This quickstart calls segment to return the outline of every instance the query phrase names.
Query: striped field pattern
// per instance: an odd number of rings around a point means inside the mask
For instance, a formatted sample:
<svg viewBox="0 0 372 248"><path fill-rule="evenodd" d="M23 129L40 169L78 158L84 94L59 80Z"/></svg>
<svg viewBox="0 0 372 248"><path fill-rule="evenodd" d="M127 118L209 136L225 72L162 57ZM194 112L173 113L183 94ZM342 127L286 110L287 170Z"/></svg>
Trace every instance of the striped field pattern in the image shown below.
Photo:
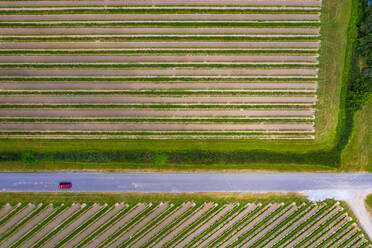
<svg viewBox="0 0 372 248"><path fill-rule="evenodd" d="M102 139L123 138L174 139L315 139L314 125L317 97L319 60L321 0L135 0L80 1L72 0L12 1L0 0L0 137L15 138L98 138Z"/></svg>
<svg viewBox="0 0 372 248"><path fill-rule="evenodd" d="M221 205L213 202L199 203L188 202L176 204L166 202L158 204L147 203L127 204L123 203L109 204L81 204L77 203L57 205L49 204L31 204L5 205L0 207L0 247L124 247L255 247L274 247L278 248L291 247L339 247L371 248L372 245L358 225L342 206L339 202L303 203L299 205L295 203L271 203L267 204L255 203L241 204L237 203L228 203Z"/></svg>

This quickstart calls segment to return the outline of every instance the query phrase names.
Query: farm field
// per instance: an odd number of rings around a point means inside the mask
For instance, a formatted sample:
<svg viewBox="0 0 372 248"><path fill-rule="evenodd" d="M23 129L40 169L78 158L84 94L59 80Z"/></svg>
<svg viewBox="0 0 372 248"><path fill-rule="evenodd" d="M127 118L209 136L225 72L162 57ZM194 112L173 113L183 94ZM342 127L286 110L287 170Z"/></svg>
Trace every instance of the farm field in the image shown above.
<svg viewBox="0 0 372 248"><path fill-rule="evenodd" d="M165 0L119 1L111 0L104 3L97 1L0 1L0 138L81 139L251 139L314 140L317 134L318 97L317 92L320 86L321 26L322 2L318 0L286 1L270 0L258 1L250 0L228 1L169 1Z"/></svg>
<svg viewBox="0 0 372 248"><path fill-rule="evenodd" d="M353 218L339 201L327 201L313 203L306 201L299 201L269 202L267 200L263 202L242 202L236 201L220 203L211 201L202 202L184 201L145 202L113 203L46 203L10 203L2 204L0 208L0 247L7 247L338 247L371 247L371 243Z"/></svg>

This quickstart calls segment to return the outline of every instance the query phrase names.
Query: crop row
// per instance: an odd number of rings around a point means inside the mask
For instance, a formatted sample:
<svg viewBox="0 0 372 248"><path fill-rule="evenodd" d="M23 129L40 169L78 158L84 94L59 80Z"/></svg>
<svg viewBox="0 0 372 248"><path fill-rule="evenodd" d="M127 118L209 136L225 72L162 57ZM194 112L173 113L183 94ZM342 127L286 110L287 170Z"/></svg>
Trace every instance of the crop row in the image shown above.
<svg viewBox="0 0 372 248"><path fill-rule="evenodd" d="M202 4L198 1L140 0L136 2L109 0L104 3L96 1L0 1L0 39L2 43L0 62L0 109L0 137L77 138L254 138L314 138L314 117L317 98L318 60L321 41L320 24L321 16L321 1L267 0L261 1L251 0L223 1L207 0ZM169 240L169 246L187 243L208 229L202 223L175 240ZM109 240L104 246L114 244L136 233L115 237L115 232L108 236Z"/></svg>

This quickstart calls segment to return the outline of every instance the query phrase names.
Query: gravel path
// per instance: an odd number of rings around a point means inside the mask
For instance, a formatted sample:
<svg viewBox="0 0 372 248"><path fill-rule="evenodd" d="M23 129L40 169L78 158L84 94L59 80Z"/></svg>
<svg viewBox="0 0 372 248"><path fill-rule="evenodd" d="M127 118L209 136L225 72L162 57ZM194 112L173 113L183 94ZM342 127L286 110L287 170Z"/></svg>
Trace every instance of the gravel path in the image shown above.
<svg viewBox="0 0 372 248"><path fill-rule="evenodd" d="M151 213L145 217L135 224L136 225L129 228L131 229L127 231L123 236L119 236L114 242L112 242L110 246L107 247L111 248L115 248L119 246L128 239L129 239L138 231L139 231L155 218L160 215L165 211L166 211L168 207L168 203L160 203Z"/></svg>
<svg viewBox="0 0 372 248"><path fill-rule="evenodd" d="M153 19L162 20L160 19L171 20L189 19L206 20L214 19L223 20L278 20L282 19L289 20L320 20L320 14L57 14L59 15L54 14L50 15L4 15L0 16L0 20L7 21L21 20L25 21L32 20L59 20L63 21L70 20L115 20L138 19Z"/></svg>
<svg viewBox="0 0 372 248"><path fill-rule="evenodd" d="M212 124L214 125L206 124L94 124L86 124L82 123L76 124L33 124L35 123L27 124L21 124L18 123L14 124L0 124L0 130L63 130L67 131L71 130L98 131L102 130L119 131L166 131L248 131L252 130L263 131L269 130L273 131L278 130L285 131L283 130L313 131L314 129L313 125L309 124L237 124Z"/></svg>
<svg viewBox="0 0 372 248"><path fill-rule="evenodd" d="M0 109L0 116L3 117L7 116L18 117L95 117L166 117L212 117L216 116L235 117L265 117L269 116L276 117L283 117L298 116L309 117L314 115L314 110L241 110L213 110L215 109L207 110L191 110L187 111L177 110L106 110L99 109L93 110L26 110L6 110Z"/></svg>
<svg viewBox="0 0 372 248"><path fill-rule="evenodd" d="M86 228L74 239L70 242L68 243L66 247L73 247L83 240L94 231L96 230L113 216L123 209L125 205L121 203L115 206L114 209L111 209L106 213L96 222L90 226Z"/></svg>
<svg viewBox="0 0 372 248"><path fill-rule="evenodd" d="M83 223L96 213L101 209L101 206L97 204L94 204L93 207L86 212L82 215L78 217L78 219L73 222L55 236L46 244L42 247L49 248L53 247L70 233L74 231L77 228Z"/></svg>
<svg viewBox="0 0 372 248"><path fill-rule="evenodd" d="M164 83L89 83L72 83L68 82L64 83L54 83L50 82L44 83L0 83L0 90L21 90L25 89L30 90L77 90L81 89L102 90L117 90L140 89L144 90L153 89L161 90L162 89L201 89L205 90L228 89L237 89L235 90L245 89L314 89L318 88L316 83L285 83L281 82L275 83L249 83L251 82L243 83L198 83L196 79L196 82L188 83L180 83L176 82Z"/></svg>
<svg viewBox="0 0 372 248"><path fill-rule="evenodd" d="M8 229L14 225L23 218L27 215L32 211L34 210L36 206L32 204L29 204L27 207L20 212L18 213L14 216L7 222L2 226L0 228L0 234L4 234Z"/></svg>
<svg viewBox="0 0 372 248"><path fill-rule="evenodd" d="M296 34L300 33L313 34L318 34L320 30L319 28L181 28L177 27L171 28L109 28L111 27L103 28L60 28L0 28L0 34L20 34L24 35L29 34L91 34L89 35L98 34L118 34L141 33L145 34L154 33L168 33L172 34L179 33L194 33L198 34L203 33L217 34L234 33L234 34L239 33L245 34L250 33L292 33Z"/></svg>
<svg viewBox="0 0 372 248"><path fill-rule="evenodd" d="M96 247L114 233L121 227L127 223L141 212L146 209L147 205L140 203L135 206L137 206L135 210L131 211L130 213L126 215L116 223L101 233L101 235L99 236L90 243L85 245L84 247L88 248L89 247Z"/></svg>
<svg viewBox="0 0 372 248"><path fill-rule="evenodd" d="M28 223L21 229L10 237L6 242L2 243L2 247L10 247L11 244L20 238L27 232L31 230L35 225L40 224L41 221L54 211L54 208L51 206L49 207L41 212L41 213Z"/></svg>
<svg viewBox="0 0 372 248"><path fill-rule="evenodd" d="M320 6L322 1L314 0L206 0L202 1L198 0L138 0L134 1L130 0L105 0L104 2L96 0L86 1L88 0L72 1L66 1L60 0L62 1L0 1L0 7L28 6L90 6L94 5L98 6L102 5L106 6L113 5L253 5L258 6L275 5L279 5L283 6L287 5L302 6Z"/></svg>
<svg viewBox="0 0 372 248"><path fill-rule="evenodd" d="M36 242L41 239L45 236L50 232L59 226L64 220L70 216L82 206L79 204L73 204L73 205L65 210L59 215L53 221L43 228L38 232L30 239L25 243L21 246L26 248L30 247Z"/></svg>
<svg viewBox="0 0 372 248"><path fill-rule="evenodd" d="M249 61L296 61L296 62L303 61L317 61L318 56L308 56L284 55L274 56L276 55L268 56L264 55L248 56L231 56L227 55L217 56L213 55L197 56L125 56L94 56L56 56L52 55L48 56L21 56L18 55L14 56L0 56L0 62L88 62L93 61L91 62L108 61L106 62L115 61L136 61L140 62L143 61L154 62L175 61L175 62L188 61L196 62L203 61L214 61L219 62L225 61L229 62L234 61L242 62Z"/></svg>
<svg viewBox="0 0 372 248"><path fill-rule="evenodd" d="M68 48L116 48L124 47L149 48L163 47L161 48L181 48L190 47L225 48L227 47L232 48L246 48L250 47L261 48L320 48L320 42L216 42L210 41L212 42L0 42L0 47L3 48Z"/></svg>
<svg viewBox="0 0 372 248"><path fill-rule="evenodd" d="M178 75L193 76L198 75L202 76L215 75L230 75L275 76L279 75L284 76L290 75L297 76L317 76L318 69L240 69L211 69L207 70L203 69L159 69L137 70L124 70L116 69L118 70L102 69L0 69L0 75L9 76L81 76L136 76L140 75L143 76Z"/></svg>
<svg viewBox="0 0 372 248"><path fill-rule="evenodd" d="M72 97L41 97L29 96L25 97L17 96L2 96L0 99L0 103L71 103L140 103L312 103L316 102L316 97L310 96L299 97L273 96L262 96L242 97L238 96L234 97L163 97L133 97L103 96L88 97L84 96Z"/></svg>

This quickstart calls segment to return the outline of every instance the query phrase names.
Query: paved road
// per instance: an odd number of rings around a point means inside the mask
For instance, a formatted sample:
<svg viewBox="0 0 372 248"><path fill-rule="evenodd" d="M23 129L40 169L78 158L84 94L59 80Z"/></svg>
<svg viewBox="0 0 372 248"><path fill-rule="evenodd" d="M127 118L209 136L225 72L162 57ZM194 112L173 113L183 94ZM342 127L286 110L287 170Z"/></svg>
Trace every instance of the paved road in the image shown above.
<svg viewBox="0 0 372 248"><path fill-rule="evenodd" d="M13 191L58 191L58 182L65 181L70 181L73 185L72 191L97 192L180 192L232 192L287 191L332 190L361 190L372 189L372 174L344 174L322 173L243 173L236 174L230 173L202 173L198 174L176 173L145 173L141 174L135 173L113 173L107 174L93 173L0 173L0 190Z"/></svg>
<svg viewBox="0 0 372 248"><path fill-rule="evenodd" d="M19 191L38 192L59 191L58 187L58 183L62 181L68 181L72 182L73 187L70 191L83 192L299 192L308 195L311 200L322 200L326 198L334 198L337 200L345 200L349 203L368 235L372 238L372 223L364 206L363 201L367 193L372 193L372 174L298 173L241 173L237 174L227 173L200 173L196 174L180 173L144 173L140 174L136 173L113 173L109 174L93 173L0 173L0 190L5 191Z"/></svg>

